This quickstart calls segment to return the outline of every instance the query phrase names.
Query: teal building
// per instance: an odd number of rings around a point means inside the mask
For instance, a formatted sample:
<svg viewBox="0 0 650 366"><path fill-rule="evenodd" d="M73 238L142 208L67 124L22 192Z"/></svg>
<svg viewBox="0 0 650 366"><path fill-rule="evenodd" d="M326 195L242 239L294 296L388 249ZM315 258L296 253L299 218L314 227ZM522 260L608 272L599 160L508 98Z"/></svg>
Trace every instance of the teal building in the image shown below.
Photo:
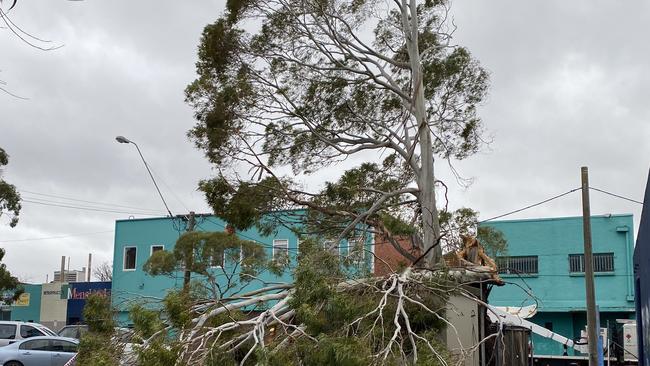
<svg viewBox="0 0 650 366"><path fill-rule="evenodd" d="M166 295L169 290L183 287L183 272L179 270L172 276L150 276L143 271L143 265L156 250L172 250L177 240L187 229L187 218L178 216L153 218L116 220L113 267L112 290L112 305L118 312L118 322L129 325L128 310L134 302L155 304ZM270 236L264 236L255 228L234 233L242 239L256 242L264 248L267 258L277 259L281 255L288 259L289 265L282 274L278 275L268 272L264 272L257 276L261 281L256 280L246 285L246 292L264 286L264 283L279 282L292 283L291 267L295 267L300 244L299 236L288 227L281 226ZM227 223L213 215L197 215L194 231L221 232L226 230ZM238 270L230 255L222 255L214 267L218 284L223 286L227 280L226 276L218 275L222 271L237 276ZM374 257L370 254L374 249L372 237L368 235L361 244L365 250L360 250L359 267L371 272L374 265ZM345 242L338 245L337 251L341 255L348 255L352 246ZM295 225L300 223L294 219Z"/></svg>
<svg viewBox="0 0 650 366"><path fill-rule="evenodd" d="M529 320L554 332L571 339L578 339L586 324L586 312L582 216L538 219L496 221L480 224L501 230L508 241L507 255L496 258L501 278L508 283L503 287L493 287L488 300L492 305L521 307L537 304L537 313ZM631 214L592 216L591 220L594 261L596 302L599 307L601 327L606 327L608 321L613 327L616 319L633 319L635 313L633 271L633 258L634 242L633 219ZM534 355L562 355L565 351L562 345L551 340L533 335ZM569 349L567 355L578 355L573 350Z"/></svg>
<svg viewBox="0 0 650 366"><path fill-rule="evenodd" d="M41 307L42 285L40 284L22 284L24 291L17 301L13 302L10 308L10 320L15 321L36 322L40 322Z"/></svg>

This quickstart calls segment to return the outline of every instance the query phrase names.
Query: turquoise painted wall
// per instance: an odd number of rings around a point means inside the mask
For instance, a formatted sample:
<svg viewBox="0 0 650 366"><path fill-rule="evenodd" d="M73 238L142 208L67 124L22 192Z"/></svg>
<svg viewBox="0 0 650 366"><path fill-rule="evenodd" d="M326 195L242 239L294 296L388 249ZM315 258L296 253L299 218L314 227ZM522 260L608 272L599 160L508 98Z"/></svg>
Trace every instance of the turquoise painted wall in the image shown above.
<svg viewBox="0 0 650 366"><path fill-rule="evenodd" d="M41 299L42 287L40 284L23 284L25 292L30 294L29 306L11 306L11 320L16 321L25 321L40 322Z"/></svg>
<svg viewBox="0 0 650 366"><path fill-rule="evenodd" d="M508 256L538 255L539 274L520 278L516 275L501 275L505 280L532 289L532 293L539 298L539 310L561 312L585 309L585 287L583 275L574 275L569 273L569 254L583 253L582 218L578 217L506 221L489 222L484 225L493 227L502 231L508 239ZM634 305L632 274L633 226L632 215L614 215L610 217L598 216L592 218L592 231L593 253L614 252L614 273L596 274L595 280L596 300L602 311L633 311ZM502 287L495 287L490 296L490 303L499 306L527 304L535 303L521 288L514 285L507 285Z"/></svg>
<svg viewBox="0 0 650 366"><path fill-rule="evenodd" d="M538 314L530 320L542 326L549 322L553 324L553 331L571 339L578 338L586 323L585 310L585 275L569 273L569 254L583 254L583 230L581 217L560 218L498 221L481 224L493 227L503 232L508 242L508 256L538 256L538 274L521 276L513 275L501 275L503 279L509 283L501 287L494 287L489 298L490 303L497 306L519 306L535 304L535 296L538 302ZM591 218L593 249L593 253L614 253L614 273L596 273L595 278L596 301L601 310L601 323L604 328L607 319L633 318L634 305L632 256L634 241L632 215L619 215L595 216ZM561 344L534 335L535 354L561 355L563 350Z"/></svg>
<svg viewBox="0 0 650 366"><path fill-rule="evenodd" d="M157 304L158 300L163 298L170 289L181 288L183 281L183 272L178 272L172 279L168 276L149 276L141 268L149 257L152 245L164 245L164 250L173 250L176 240L186 229L185 223L177 219L173 220L169 218L152 218L146 219L120 220L116 221L113 269L112 300L113 305L118 311L118 320L123 323L128 323L128 306L134 302ZM288 239L290 263L295 264L297 257L299 243L296 234L286 227L279 227L272 236L262 236L255 228L236 233L240 238L254 241L264 246L268 258L272 258L272 247L274 239ZM226 222L214 216L197 217L195 231L225 231ZM137 248L136 259L136 270L124 270L124 249L133 245ZM289 267L282 275L277 276L268 272L262 273L257 277L268 282L292 282L291 271ZM262 286L261 282L255 281L246 287L246 290L252 290ZM371 267L373 258L367 254L364 266ZM370 239L366 244L366 249L372 250L372 244ZM347 248L341 248L340 252L345 255ZM227 268L233 264L226 262ZM340 245L345 247L347 242Z"/></svg>

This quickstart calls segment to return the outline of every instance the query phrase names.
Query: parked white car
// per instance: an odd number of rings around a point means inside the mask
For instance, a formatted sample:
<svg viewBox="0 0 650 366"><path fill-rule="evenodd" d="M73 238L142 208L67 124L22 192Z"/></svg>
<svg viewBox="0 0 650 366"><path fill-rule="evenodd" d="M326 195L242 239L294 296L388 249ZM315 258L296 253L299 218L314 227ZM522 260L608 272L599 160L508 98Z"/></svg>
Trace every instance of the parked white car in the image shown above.
<svg viewBox="0 0 650 366"><path fill-rule="evenodd" d="M19 340L25 339L37 336L57 336L54 332L48 328L40 324L36 323L13 321L0 321L0 347L13 343Z"/></svg>

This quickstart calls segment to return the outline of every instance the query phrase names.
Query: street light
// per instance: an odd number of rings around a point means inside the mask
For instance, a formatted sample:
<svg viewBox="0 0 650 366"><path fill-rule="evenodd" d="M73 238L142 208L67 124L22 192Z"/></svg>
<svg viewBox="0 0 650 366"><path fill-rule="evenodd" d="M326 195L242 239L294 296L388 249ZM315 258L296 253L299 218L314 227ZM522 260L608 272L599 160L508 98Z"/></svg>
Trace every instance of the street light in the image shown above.
<svg viewBox="0 0 650 366"><path fill-rule="evenodd" d="M123 136L117 136L116 139L119 143L124 143L128 144L129 143L133 144L136 148L149 174L157 191L159 194L161 199L167 210L169 217L173 217L173 216L156 182L150 169L139 148L137 144Z"/></svg>

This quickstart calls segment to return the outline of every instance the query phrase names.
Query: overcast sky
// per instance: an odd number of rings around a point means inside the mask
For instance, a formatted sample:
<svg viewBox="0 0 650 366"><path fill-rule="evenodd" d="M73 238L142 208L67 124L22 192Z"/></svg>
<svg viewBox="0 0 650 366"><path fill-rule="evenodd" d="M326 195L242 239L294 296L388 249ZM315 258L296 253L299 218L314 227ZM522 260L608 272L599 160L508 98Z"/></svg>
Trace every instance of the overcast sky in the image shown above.
<svg viewBox="0 0 650 366"><path fill-rule="evenodd" d="M134 146L115 143L114 136L123 135L138 143L149 163L174 214L210 211L196 188L197 180L211 176L211 167L184 135L193 125L192 111L183 101L183 89L195 76L196 47L203 27L217 18L224 5L224 1L98 1L22 0L10 14L14 23L33 35L65 46L47 53L29 47L5 29L0 29L0 78L11 92L30 99L20 100L0 92L0 144L11 156L2 178L18 186L24 200L18 227L9 229L6 218L0 220L0 245L6 249L5 264L23 281L42 282L59 267L61 255L71 256L71 269L85 267L88 253L93 253L95 264L112 260L115 219L166 214ZM491 74L491 93L479 112L495 142L488 149L456 166L464 177L475 180L467 190L453 182L444 163L437 166L438 174L449 182L451 207L469 206L481 212L481 218L492 217L543 200L580 186L580 166L589 165L591 186L641 201L649 168L650 104L647 100L650 89L650 42L646 42L650 29L650 5L644 2L594 1L454 1L452 11L457 30L455 42L468 47ZM507 218L570 216L581 215L580 193L575 193ZM637 226L642 205L592 192L592 214L634 213ZM84 211L78 207L99 209L97 204L85 201L108 203L100 208L119 212Z"/></svg>

